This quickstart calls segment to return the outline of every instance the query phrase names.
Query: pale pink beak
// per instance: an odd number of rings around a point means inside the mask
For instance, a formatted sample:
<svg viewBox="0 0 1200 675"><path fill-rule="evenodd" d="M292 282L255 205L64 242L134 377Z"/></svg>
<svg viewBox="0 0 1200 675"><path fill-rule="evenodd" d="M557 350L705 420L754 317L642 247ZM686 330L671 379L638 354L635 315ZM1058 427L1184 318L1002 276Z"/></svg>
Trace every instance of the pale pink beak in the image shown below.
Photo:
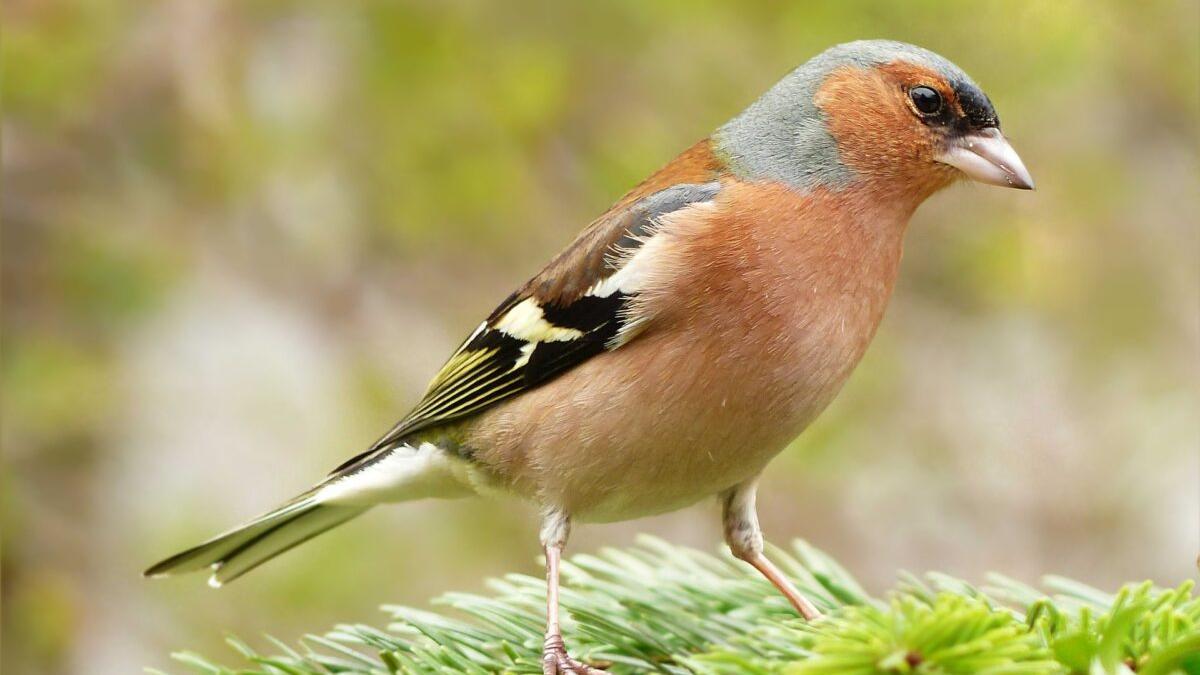
<svg viewBox="0 0 1200 675"><path fill-rule="evenodd" d="M957 168L974 181L995 185L1030 190L1034 189L1034 181L1019 156L997 128L992 127L968 133L949 142L946 149L934 159Z"/></svg>

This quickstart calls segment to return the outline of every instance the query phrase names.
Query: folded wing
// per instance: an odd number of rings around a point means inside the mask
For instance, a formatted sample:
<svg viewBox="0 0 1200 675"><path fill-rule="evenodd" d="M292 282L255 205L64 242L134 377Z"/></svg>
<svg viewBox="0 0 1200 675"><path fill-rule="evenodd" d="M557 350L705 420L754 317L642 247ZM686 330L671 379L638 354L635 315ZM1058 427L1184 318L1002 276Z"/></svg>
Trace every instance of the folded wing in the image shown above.
<svg viewBox="0 0 1200 675"><path fill-rule="evenodd" d="M419 431L467 417L547 381L607 349L615 349L633 339L647 318L634 311L634 302L646 276L647 249L652 248L659 223L667 215L711 205L721 187L715 182L675 185L614 209L593 223L573 243L536 276L506 299L463 343L441 369L416 407L366 452L341 465L335 472L351 471Z"/></svg>

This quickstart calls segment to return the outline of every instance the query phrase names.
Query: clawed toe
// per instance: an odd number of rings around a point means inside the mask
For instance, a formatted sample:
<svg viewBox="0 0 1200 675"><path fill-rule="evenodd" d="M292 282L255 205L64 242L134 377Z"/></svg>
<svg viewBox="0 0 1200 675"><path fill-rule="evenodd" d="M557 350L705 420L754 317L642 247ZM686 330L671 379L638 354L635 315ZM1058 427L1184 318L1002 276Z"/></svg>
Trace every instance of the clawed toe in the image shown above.
<svg viewBox="0 0 1200 675"><path fill-rule="evenodd" d="M567 652L562 637L558 635L551 635L546 638L543 649L542 663L544 675L605 675L606 671L594 668L570 657Z"/></svg>

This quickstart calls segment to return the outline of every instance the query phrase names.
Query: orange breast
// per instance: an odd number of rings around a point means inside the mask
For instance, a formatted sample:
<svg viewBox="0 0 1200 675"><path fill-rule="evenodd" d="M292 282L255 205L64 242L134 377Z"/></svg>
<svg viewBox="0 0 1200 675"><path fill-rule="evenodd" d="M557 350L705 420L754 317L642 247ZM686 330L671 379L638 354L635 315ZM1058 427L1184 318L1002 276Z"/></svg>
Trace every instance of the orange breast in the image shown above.
<svg viewBox="0 0 1200 675"><path fill-rule="evenodd" d="M895 278L906 212L869 211L849 193L802 196L786 187L729 182L714 208L701 217L666 222L660 235L671 238L644 301L653 319L643 334L622 348L599 355L546 386L499 405L471 424L466 438L481 463L517 492L563 507L581 519L610 521L678 508L754 476L829 403L857 363L878 326Z"/></svg>

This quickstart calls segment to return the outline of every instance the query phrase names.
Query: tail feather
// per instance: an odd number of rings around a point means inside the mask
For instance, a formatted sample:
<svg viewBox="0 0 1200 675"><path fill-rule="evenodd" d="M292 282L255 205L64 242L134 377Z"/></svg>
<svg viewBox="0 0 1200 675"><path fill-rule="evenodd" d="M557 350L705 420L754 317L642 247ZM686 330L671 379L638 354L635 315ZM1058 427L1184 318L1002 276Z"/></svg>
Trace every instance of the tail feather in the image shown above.
<svg viewBox="0 0 1200 675"><path fill-rule="evenodd" d="M231 581L280 554L364 512L369 507L360 505L337 505L320 503L309 493L250 522L155 564L144 572L145 577L159 577L198 570L208 567L214 569L209 584L218 587Z"/></svg>
<svg viewBox="0 0 1200 675"><path fill-rule="evenodd" d="M338 506L321 504L261 534L228 556L217 565L209 581L210 585L219 586L232 581L271 559L310 539L363 513L369 507L357 506Z"/></svg>
<svg viewBox="0 0 1200 675"><path fill-rule="evenodd" d="M233 580L274 557L322 533L359 515L377 503L410 500L431 497L455 497L470 494L474 491L460 480L445 452L431 443L405 444L395 446L367 461L356 464L352 470L338 472L282 506L256 519L160 562L145 571L145 576L158 577L210 568L214 571L208 583L218 586Z"/></svg>

